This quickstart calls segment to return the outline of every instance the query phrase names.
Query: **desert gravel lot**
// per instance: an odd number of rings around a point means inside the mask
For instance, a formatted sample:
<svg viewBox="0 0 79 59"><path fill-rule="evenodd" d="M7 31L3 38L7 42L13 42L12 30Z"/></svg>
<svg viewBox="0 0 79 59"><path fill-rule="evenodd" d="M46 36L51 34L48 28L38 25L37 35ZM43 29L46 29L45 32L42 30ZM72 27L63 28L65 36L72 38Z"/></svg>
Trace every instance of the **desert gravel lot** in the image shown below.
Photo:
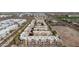
<svg viewBox="0 0 79 59"><path fill-rule="evenodd" d="M53 25L52 30L56 30L59 35L60 35L60 37L63 41L63 45L70 47L74 47L78 46L79 48L79 32L72 28L67 27L63 26L54 26Z"/></svg>

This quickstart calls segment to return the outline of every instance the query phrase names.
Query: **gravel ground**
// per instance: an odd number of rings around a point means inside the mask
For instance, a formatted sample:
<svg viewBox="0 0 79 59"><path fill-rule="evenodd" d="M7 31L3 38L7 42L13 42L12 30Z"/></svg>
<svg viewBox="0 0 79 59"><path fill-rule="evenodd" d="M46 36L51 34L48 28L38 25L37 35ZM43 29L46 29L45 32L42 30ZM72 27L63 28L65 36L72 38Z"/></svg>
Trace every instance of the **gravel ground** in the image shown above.
<svg viewBox="0 0 79 59"><path fill-rule="evenodd" d="M62 26L54 26L53 25L52 30L56 30L57 32L60 36L63 41L63 45L70 47L74 47L78 46L79 48L79 32L74 29L68 27Z"/></svg>

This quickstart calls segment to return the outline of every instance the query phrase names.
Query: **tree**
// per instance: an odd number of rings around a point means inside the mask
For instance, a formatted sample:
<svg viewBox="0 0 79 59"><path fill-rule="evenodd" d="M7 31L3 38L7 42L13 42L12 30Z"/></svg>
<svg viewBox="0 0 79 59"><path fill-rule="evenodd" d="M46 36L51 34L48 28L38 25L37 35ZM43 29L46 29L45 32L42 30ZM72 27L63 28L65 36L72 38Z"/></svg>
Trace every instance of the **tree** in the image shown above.
<svg viewBox="0 0 79 59"><path fill-rule="evenodd" d="M58 33L54 30L53 32L52 30L53 35L57 36L55 35Z"/></svg>

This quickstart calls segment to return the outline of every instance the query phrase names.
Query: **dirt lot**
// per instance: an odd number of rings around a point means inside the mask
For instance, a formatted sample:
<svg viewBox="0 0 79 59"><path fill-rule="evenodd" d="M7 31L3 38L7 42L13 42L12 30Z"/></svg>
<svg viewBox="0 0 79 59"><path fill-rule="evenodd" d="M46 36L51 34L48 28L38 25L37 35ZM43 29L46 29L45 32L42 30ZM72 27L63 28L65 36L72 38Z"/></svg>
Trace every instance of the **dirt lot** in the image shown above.
<svg viewBox="0 0 79 59"><path fill-rule="evenodd" d="M52 30L56 30L57 32L60 36L63 41L63 45L70 47L74 47L78 46L79 48L79 32L74 29L68 27L62 26L54 26L53 25Z"/></svg>

